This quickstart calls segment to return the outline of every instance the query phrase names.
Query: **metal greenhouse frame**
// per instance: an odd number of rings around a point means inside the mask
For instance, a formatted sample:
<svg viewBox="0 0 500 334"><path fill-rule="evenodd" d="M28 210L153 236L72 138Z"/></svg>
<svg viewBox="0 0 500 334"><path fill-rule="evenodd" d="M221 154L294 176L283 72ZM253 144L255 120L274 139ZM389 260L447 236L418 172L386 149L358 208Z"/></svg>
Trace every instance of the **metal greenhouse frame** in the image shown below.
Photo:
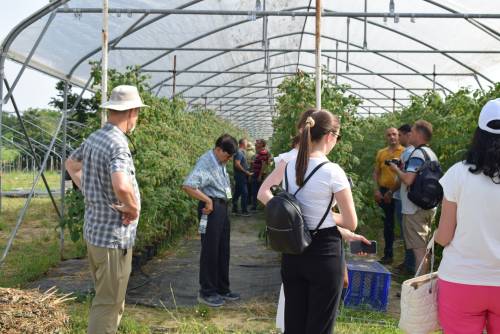
<svg viewBox="0 0 500 334"><path fill-rule="evenodd" d="M61 162L66 159L68 117L79 104L84 93L92 89L88 61L101 61L105 73L108 65L119 70L129 65L139 65L139 71L150 75L151 92L158 96L181 96L187 101L189 109L196 105L210 107L219 115L244 128L254 137L271 137L277 87L281 81L299 71L316 75L317 81L321 76L321 68L339 84L348 84L347 93L363 99L358 112L368 115L394 111L409 104L410 97L432 89L446 96L465 84L480 90L500 80L498 63L500 50L500 2L491 0L474 1L474 8L466 1L449 1L419 0L400 4L403 10L396 12L392 0L387 12L387 0L370 1L370 12L367 0L343 0L330 3L310 0L247 0L175 0L169 1L121 0L59 0L55 0L18 24L7 36L0 46L0 116L6 104L11 102L22 130L24 144L6 140L2 135L2 116L0 119L0 156L3 145L16 146L37 161L38 173L0 261L4 261L33 197L36 183L41 177L59 218L64 214L64 164L62 162L60 205L53 197L44 174L50 154L58 150ZM14 92L27 67L65 81L63 112L44 155L37 158L34 147L39 145L28 134L14 99ZM14 81L8 82L4 69L7 58L22 65ZM70 84L82 88L79 97L73 106L68 105L68 88ZM321 105L320 85L316 85L317 106ZM0 212L2 208L2 186L0 177ZM65 237L61 228L61 251ZM102 45L96 42L100 34L103 39ZM60 144L55 145L61 133Z"/></svg>

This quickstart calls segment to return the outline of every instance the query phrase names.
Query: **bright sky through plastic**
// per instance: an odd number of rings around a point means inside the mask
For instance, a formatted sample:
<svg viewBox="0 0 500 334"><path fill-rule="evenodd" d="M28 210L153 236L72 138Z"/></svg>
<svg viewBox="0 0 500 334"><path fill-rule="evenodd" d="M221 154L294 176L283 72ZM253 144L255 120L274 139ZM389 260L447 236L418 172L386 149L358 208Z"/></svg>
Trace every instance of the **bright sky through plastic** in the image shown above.
<svg viewBox="0 0 500 334"><path fill-rule="evenodd" d="M43 108L47 107L51 97L56 95L55 85L57 80L35 71L27 69L23 75L17 87L14 91L14 98L21 110L38 107ZM2 10L0 10L0 40L4 39L11 29L21 21L48 3L48 0L22 0L18 1L2 1ZM14 81L21 66L7 59L5 72L10 84ZM9 111L14 111L10 103L4 108Z"/></svg>

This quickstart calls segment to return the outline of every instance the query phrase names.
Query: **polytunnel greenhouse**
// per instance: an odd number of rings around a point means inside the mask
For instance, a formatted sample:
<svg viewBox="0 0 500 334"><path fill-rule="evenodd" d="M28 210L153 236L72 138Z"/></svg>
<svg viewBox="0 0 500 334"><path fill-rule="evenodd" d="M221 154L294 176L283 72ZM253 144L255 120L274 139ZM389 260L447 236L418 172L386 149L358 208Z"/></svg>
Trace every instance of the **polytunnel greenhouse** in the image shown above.
<svg viewBox="0 0 500 334"><path fill-rule="evenodd" d="M71 272L68 277L83 277L76 271L87 266L78 262L72 270L65 267L69 262L86 256L83 222L84 201L64 166L70 155L92 132L105 124L106 112L98 106L108 100L115 85L135 84L148 107L139 113L138 130L129 139L142 201L142 208L127 303L177 309L176 292L181 306L194 307L197 282L190 282L199 273L195 259L193 273L189 262L159 254L188 238L199 221L196 204L181 190L201 154L211 148L217 137L224 133L262 145L269 155L258 180L252 179L256 167L246 168L249 198L253 196L253 213L241 216L234 201L225 201L232 206L238 243L259 244L247 252L231 241L237 260L231 259L231 272L244 298L272 297L267 310L247 307L247 325L210 322L211 332L274 333L275 292L280 290L280 261L267 245L264 206L256 201L258 187L278 169L280 153L288 151L293 137L302 133L305 124L297 125L302 112L310 108L325 109L338 116L342 127L332 132L337 138L335 149L326 156L344 169L351 183L360 234L380 244L376 254L387 258L388 236L380 203L373 201L373 186L377 198L378 167L374 166L382 148L395 144L386 136L391 128L401 138L403 125L411 126L421 119L431 125L428 143L440 164L443 174L465 155L478 125L477 119L486 102L500 97L500 2L492 0L469 1L457 0L314 0L53 0L17 24L6 36L0 47L0 218L0 244L3 254L0 261L0 287L47 288L55 286L64 293L83 293L92 288L90 276L77 285L67 285L52 272ZM350 289L345 300L346 307L370 304L370 312L387 312L380 318L356 309L340 313L335 329L342 333L396 333L402 308L395 292L411 276L392 265L392 252L389 264L368 256L377 268L357 267L359 259L347 256ZM16 89L28 71L36 71L57 80L58 97L47 97L53 110L18 110ZM385 284L355 298L354 273L362 273L362 285L366 269ZM408 255L402 225L398 225L394 242L394 218L393 208L391 230L397 260ZM180 333L205 333L203 329L183 316L170 314L177 322L173 328ZM123 333L152 333L155 327L134 313L129 320L140 329L120 328ZM228 162L229 191L238 192L235 175L241 168ZM37 254L28 244L45 249L38 256L52 260L24 260L23 253ZM73 327L83 327L78 304L69 316ZM24 331L26 327L21 327L0 317L0 329ZM14 76L5 73L8 62L20 65ZM152 269L151 257L163 266L186 269ZM185 241L188 253L198 254L199 239L194 247ZM438 229L438 215L432 219L432 230ZM237 228L248 222L251 232ZM395 171L398 188L403 179ZM439 249L436 254L437 264L443 256ZM33 270L30 263L45 263Z"/></svg>

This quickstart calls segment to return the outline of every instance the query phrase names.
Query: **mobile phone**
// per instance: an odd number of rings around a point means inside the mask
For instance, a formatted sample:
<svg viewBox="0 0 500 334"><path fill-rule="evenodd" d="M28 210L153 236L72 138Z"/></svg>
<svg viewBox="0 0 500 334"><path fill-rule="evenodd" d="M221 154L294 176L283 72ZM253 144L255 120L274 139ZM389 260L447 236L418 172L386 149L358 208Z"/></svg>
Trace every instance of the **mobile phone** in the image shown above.
<svg viewBox="0 0 500 334"><path fill-rule="evenodd" d="M376 254L377 252L377 242L374 240L370 240L371 243L369 245L359 240L355 240L357 241L351 241L350 244L350 250L352 254L356 254L361 252L371 254Z"/></svg>

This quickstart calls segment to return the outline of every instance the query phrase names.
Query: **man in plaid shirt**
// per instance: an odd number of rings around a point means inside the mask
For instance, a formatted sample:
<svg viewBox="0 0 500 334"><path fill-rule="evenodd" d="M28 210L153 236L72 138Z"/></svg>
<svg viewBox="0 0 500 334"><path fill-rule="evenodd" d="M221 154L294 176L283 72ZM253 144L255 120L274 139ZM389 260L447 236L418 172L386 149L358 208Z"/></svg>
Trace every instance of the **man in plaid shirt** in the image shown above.
<svg viewBox="0 0 500 334"><path fill-rule="evenodd" d="M142 102L136 87L123 85L113 89L110 100L101 107L109 110L108 123L102 128L92 133L79 148L74 151L66 162L66 167L74 182L82 191L85 203L84 236L87 245L90 268L95 285L95 294L89 316L88 333L116 333L124 309L126 289L131 270L132 248L134 244L140 209L140 196L135 174L135 170L126 135L134 130L137 122L139 109L146 106Z"/></svg>

